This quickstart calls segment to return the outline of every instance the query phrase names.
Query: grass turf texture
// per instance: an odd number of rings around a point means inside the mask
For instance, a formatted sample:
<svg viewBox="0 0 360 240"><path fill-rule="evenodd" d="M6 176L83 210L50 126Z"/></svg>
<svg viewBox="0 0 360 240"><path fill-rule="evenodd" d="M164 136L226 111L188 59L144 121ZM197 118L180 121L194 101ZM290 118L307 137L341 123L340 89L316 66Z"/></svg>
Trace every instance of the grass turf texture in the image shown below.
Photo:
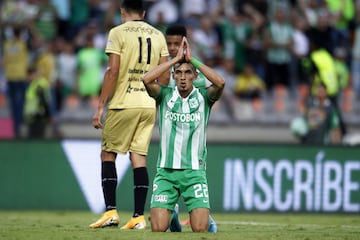
<svg viewBox="0 0 360 240"><path fill-rule="evenodd" d="M123 239L140 240L169 240L184 239L191 240L195 239L208 240L214 239L229 240L250 239L269 240L273 239L286 240L317 240L321 239L332 240L360 240L360 215L308 214L211 214L218 224L218 233L214 234L208 233L192 233L189 226L183 226L183 233L151 233L149 221L146 231L122 230L116 227L100 229L92 229L88 228L89 224L100 216L89 212L70 212L48 211L0 211L0 239L13 240L39 240L50 239L54 240L63 239L88 239L119 240ZM120 225L123 225L130 217L131 213L120 213ZM184 221L188 215L181 213L179 218Z"/></svg>

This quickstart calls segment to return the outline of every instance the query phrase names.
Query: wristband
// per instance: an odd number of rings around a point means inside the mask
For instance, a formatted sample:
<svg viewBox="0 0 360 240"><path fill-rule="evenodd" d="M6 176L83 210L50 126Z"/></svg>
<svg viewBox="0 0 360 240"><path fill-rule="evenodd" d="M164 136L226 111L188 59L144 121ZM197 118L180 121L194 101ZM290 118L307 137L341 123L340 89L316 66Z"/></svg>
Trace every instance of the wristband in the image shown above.
<svg viewBox="0 0 360 240"><path fill-rule="evenodd" d="M193 57L192 57L190 61L190 63L196 68L198 69L204 64L201 62L197 59Z"/></svg>

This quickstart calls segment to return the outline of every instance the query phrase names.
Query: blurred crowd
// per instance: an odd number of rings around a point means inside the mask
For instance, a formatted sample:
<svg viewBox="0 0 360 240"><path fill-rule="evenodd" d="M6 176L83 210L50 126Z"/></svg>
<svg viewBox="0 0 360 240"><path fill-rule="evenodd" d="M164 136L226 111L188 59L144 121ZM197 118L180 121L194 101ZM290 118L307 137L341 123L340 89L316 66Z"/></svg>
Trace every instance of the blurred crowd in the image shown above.
<svg viewBox="0 0 360 240"><path fill-rule="evenodd" d="M252 117L257 113L272 112L281 113L291 111L296 114L304 113L306 106L306 99L311 93L311 81L308 77L308 58L313 50L312 45L325 49L334 60L337 75L336 86L329 94L342 99L337 102L339 110L346 113L354 110L354 103L360 99L360 0L181 0L146 0L146 20L165 33L167 26L174 24L182 24L186 26L192 51L197 57L217 70L226 79L226 89L218 108L226 117L225 121L231 122ZM3 0L0 4L1 41L0 50L1 61L0 76L0 106L6 93L11 100L11 111L18 113L12 115L14 119L14 131L17 136L23 120L34 117L34 111L27 111L29 116L23 116L26 101L31 101L31 93L25 94L24 100L18 99L17 92L26 92L28 84L35 78L28 75L35 70L37 78L45 79L49 85L38 83L51 94L43 94L44 107L36 117L49 119L55 135L60 136L59 127L59 116L65 107L94 106L101 87L101 82L107 59L104 50L109 29L121 23L120 0ZM14 55L8 54L17 47L21 49ZM41 127L34 134L42 134Z"/></svg>

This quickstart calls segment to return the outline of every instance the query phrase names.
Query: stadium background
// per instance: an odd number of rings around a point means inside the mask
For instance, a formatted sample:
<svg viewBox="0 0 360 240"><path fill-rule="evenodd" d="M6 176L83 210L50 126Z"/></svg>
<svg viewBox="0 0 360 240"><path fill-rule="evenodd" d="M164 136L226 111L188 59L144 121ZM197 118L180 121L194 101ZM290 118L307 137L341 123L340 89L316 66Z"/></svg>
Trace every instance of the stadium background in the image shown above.
<svg viewBox="0 0 360 240"><path fill-rule="evenodd" d="M299 113L294 110L295 99L289 94L284 101L286 110L280 113L272 110L272 99L264 99L264 110L259 113L253 112L248 105L241 106L244 113L237 122L229 122L224 111L224 105L218 105L212 114L208 133L209 145L209 180L212 205L215 211L240 213L245 211L280 212L285 211L306 212L329 212L360 213L360 156L358 147L342 146L333 147L300 145L289 130L289 121ZM41 141L11 140L11 121L7 103L1 101L0 114L0 134L2 139L0 143L0 210L23 209L56 210L77 209L101 212L102 195L84 189L85 183L99 182L96 176L98 172L100 131L91 128L91 118L95 109L87 105L66 106L60 114L62 139L52 139L50 128L47 139ZM289 193L297 187L293 185L295 168L297 160L306 160L304 170L302 177L297 183L302 183L309 178L311 189L307 195L303 189L298 190L301 204L292 202L284 211L275 207L278 203L266 193L272 194L277 189L282 189L282 194ZM121 162L123 177L119 186L118 197L120 210L132 210L131 172ZM360 128L360 103L354 98L353 111L345 113L344 117L349 127L350 139L348 143L358 143ZM155 126L149 159L150 176L153 176L157 149L158 133ZM274 171L278 169L276 163L287 158L280 178L289 185L277 185L273 183ZM315 196L315 182L319 183L321 193L326 185L329 196L330 210L322 205L324 198ZM265 164L263 168L259 168L261 178L250 178L251 174L247 167L261 162ZM236 169L245 175L235 177L233 172L229 181L235 180L231 185L226 184L225 168ZM318 168L328 171L329 175L319 174L315 175L317 155L322 153L326 156ZM260 196L260 202L266 202L266 206L256 205L254 195ZM89 179L79 177L78 168L84 170ZM225 198L228 187L232 190L229 194L230 200ZM281 195L280 205L287 199L285 195ZM303 203L309 196L313 198L309 203ZM244 186L240 180L244 180L248 184ZM89 189L100 187L89 185ZM294 170L285 171L287 166ZM323 181L314 179L319 176ZM246 186L253 187L245 191ZM123 162L128 162L125 155ZM27 129L23 128L24 136ZM306 183L298 186L305 187Z"/></svg>

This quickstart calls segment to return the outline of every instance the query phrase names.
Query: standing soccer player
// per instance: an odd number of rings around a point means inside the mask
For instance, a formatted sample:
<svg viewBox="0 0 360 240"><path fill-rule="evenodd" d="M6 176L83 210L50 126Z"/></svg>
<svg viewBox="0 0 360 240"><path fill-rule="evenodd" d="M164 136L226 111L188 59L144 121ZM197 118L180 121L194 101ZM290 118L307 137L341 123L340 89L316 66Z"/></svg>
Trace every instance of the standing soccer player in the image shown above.
<svg viewBox="0 0 360 240"><path fill-rule="evenodd" d="M120 224L116 206L116 198L117 176L115 164L117 153L125 153L129 152L133 170L134 186L134 213L129 222L122 227L122 229L145 229L146 223L144 216L144 208L146 200L149 182L146 164L146 158L155 120L156 110L155 101L148 95L141 79L142 75L159 64L167 61L168 52L164 35L152 26L143 21L145 13L142 0L123 0L121 7L121 14L124 23L110 30L105 52L109 55L108 67L105 73L102 89L97 110L91 122L96 129L103 128L102 135L102 144L101 159L102 163L101 172L103 193L106 207L106 211L99 220L91 224L90 228L98 228ZM168 80L170 71L164 72L158 81ZM102 123L103 111L107 103L107 112L104 124Z"/></svg>
<svg viewBox="0 0 360 240"><path fill-rule="evenodd" d="M175 205L182 194L190 216L191 229L195 232L204 232L208 231L210 207L206 174L206 158L207 154L206 143L206 130L210 114L211 106L221 97L225 82L215 71L191 56L191 52L187 41L184 37L176 57L144 74L143 81L150 96L155 99L159 109L160 145L160 151L157 164L157 171L153 185L153 192L151 200L151 227L154 232L165 232L168 228L171 215ZM174 66L173 76L176 82L176 88L160 85L156 80L172 66ZM193 82L197 77L198 68L212 84L209 88L194 88Z"/></svg>

